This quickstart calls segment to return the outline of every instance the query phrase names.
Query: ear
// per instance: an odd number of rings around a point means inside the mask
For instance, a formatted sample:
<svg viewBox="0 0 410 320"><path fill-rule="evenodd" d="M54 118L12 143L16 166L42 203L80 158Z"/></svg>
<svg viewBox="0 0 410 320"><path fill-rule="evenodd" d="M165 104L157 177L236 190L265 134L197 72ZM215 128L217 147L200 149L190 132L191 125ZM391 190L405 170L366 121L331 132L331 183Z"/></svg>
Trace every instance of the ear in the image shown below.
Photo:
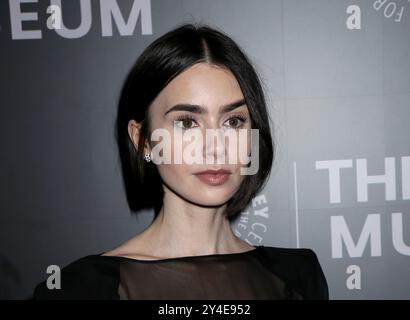
<svg viewBox="0 0 410 320"><path fill-rule="evenodd" d="M141 126L142 128L142 123L137 122L133 119L128 122L128 133L132 142L133 142L135 149L138 150L138 143L140 134ZM144 153L148 153L150 152L150 148L149 147L148 142L147 142L144 148Z"/></svg>

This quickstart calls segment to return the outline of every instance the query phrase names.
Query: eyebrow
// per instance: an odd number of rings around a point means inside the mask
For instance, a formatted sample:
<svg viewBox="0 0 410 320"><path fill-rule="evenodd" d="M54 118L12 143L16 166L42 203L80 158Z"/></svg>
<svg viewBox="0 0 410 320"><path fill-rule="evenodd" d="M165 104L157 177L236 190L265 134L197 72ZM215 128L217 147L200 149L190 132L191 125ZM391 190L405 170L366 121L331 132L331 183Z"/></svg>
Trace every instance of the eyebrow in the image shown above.
<svg viewBox="0 0 410 320"><path fill-rule="evenodd" d="M178 104L176 105L175 105L167 111L165 112L164 116L171 112L178 111L186 111L199 114L205 114L208 112L207 109L202 106L198 105L190 104ZM241 99L236 101L235 101L226 105L222 106L219 111L219 114L222 114L227 113L233 110L246 104L245 99Z"/></svg>

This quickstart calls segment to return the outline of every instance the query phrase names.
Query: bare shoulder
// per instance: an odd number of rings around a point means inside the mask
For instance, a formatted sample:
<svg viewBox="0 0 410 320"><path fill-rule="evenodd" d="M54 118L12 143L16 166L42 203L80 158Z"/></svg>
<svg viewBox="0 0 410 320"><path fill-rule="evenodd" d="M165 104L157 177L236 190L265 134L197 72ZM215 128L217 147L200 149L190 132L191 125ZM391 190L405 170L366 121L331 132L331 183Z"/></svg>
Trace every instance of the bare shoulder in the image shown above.
<svg viewBox="0 0 410 320"><path fill-rule="evenodd" d="M152 260L157 259L147 252L148 245L141 240L136 238L133 238L116 247L101 254L101 256L105 256L124 257L133 259L144 260Z"/></svg>

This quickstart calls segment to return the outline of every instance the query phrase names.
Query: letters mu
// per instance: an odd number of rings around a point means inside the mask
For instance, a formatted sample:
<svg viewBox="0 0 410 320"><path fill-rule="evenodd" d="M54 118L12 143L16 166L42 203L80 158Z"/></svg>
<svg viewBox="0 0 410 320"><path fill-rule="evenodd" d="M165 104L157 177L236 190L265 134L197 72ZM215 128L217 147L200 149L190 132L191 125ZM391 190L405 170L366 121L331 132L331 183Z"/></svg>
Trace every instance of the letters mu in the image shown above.
<svg viewBox="0 0 410 320"><path fill-rule="evenodd" d="M331 232L332 258L343 258L343 243L345 246L346 250L350 257L362 257L367 244L369 243L371 256L382 256L382 243L381 214L375 213L366 215L367 216L360 234L356 243L354 241L344 216L332 216L330 221L331 227ZM385 157L384 162L385 170L384 174L378 175L369 175L367 168L367 159L356 159L356 176L357 198L357 202L368 202L368 187L372 184L379 184L384 186L385 194L385 200L390 201L397 200L396 191L396 163L394 157ZM316 161L316 170L327 170L329 179L329 203L341 203L341 171L353 168L353 159L344 159L342 160ZM399 254L410 256L410 246L405 244L404 239L403 213L399 212L395 212L391 214L391 234L393 247ZM401 157L401 200L410 200L410 156Z"/></svg>

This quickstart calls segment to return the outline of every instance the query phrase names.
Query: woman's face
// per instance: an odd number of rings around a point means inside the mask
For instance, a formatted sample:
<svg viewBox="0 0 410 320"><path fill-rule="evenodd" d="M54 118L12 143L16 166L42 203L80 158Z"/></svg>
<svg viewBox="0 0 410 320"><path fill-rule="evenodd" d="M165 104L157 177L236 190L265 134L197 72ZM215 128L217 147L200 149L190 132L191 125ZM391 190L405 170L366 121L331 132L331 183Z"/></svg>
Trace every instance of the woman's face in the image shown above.
<svg viewBox="0 0 410 320"><path fill-rule="evenodd" d="M166 187L176 194L193 203L203 206L221 206L232 197L238 189L245 176L240 174L240 168L247 165L239 160L250 154L250 130L243 130L245 140L239 140L239 129L251 129L251 122L249 112L244 100L244 96L236 79L232 73L226 69L205 63L198 63L183 72L176 77L163 89L150 106L149 113L151 121L151 130L164 129L169 132L172 161L168 164L164 163L158 165L159 173ZM199 178L198 173L209 169L213 170L224 169L231 171L226 181L220 184L210 184ZM219 133L230 131L237 134L238 139L236 143L232 140L225 140L225 146L222 145L223 139L219 136L220 145L216 145L216 140L212 141L206 139L206 129L221 129ZM202 159L202 163L191 163L184 158L188 145L198 147L191 154L197 155L196 159ZM176 137L187 133L202 136L201 140L195 139L178 143ZM180 153L182 161L176 164L175 151ZM221 113L223 107L235 103L233 107ZM191 106L183 108L172 108L182 104ZM151 147L157 144L157 141L150 141ZM199 106L199 110L192 107L192 105ZM209 164L205 161L215 161ZM241 149L238 144L242 144Z"/></svg>

